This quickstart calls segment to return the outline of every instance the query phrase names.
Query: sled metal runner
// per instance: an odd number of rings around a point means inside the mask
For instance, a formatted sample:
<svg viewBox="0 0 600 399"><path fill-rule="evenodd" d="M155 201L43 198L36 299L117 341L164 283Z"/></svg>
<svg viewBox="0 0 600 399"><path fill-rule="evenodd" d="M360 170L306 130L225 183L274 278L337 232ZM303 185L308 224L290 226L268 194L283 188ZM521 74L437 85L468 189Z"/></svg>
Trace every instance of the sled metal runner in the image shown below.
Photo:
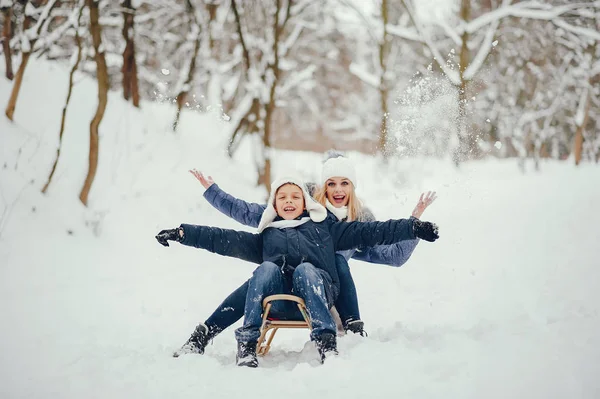
<svg viewBox="0 0 600 399"><path fill-rule="evenodd" d="M297 296L285 294L279 294L266 297L263 301L263 318L261 328L261 334L258 341L257 348L257 353L260 357L266 355L269 351L276 332L281 328L305 328L312 329L311 326L310 318L303 299ZM295 302L299 309L303 317L303 320L293 320L295 321L285 320L269 319L269 315L272 305L272 301L285 300Z"/></svg>

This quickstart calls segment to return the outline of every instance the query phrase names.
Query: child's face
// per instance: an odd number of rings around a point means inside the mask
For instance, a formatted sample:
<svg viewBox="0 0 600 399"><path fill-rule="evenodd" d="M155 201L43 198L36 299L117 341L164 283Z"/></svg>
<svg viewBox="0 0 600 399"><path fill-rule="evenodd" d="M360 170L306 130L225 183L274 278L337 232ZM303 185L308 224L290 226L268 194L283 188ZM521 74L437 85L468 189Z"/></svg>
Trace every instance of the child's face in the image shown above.
<svg viewBox="0 0 600 399"><path fill-rule="evenodd" d="M347 206L353 189L353 185L349 179L342 177L332 177L326 181L326 194L327 198L332 205L337 208Z"/></svg>
<svg viewBox="0 0 600 399"><path fill-rule="evenodd" d="M275 197L275 208L278 215L286 220L292 220L301 215L304 209L304 198L302 190L294 184L289 183L280 187L277 191Z"/></svg>

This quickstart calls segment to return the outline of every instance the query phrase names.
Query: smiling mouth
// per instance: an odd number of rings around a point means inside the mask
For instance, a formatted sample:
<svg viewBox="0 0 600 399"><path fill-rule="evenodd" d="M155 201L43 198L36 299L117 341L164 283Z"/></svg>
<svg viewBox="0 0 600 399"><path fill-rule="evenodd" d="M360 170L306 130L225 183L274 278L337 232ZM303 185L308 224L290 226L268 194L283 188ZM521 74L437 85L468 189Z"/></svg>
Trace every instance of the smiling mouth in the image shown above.
<svg viewBox="0 0 600 399"><path fill-rule="evenodd" d="M287 206L289 207L285 207L282 209L286 212L292 212L296 210L296 208L295 207L291 207Z"/></svg>
<svg viewBox="0 0 600 399"><path fill-rule="evenodd" d="M345 195L335 195L331 198L337 203L342 203L346 197Z"/></svg>

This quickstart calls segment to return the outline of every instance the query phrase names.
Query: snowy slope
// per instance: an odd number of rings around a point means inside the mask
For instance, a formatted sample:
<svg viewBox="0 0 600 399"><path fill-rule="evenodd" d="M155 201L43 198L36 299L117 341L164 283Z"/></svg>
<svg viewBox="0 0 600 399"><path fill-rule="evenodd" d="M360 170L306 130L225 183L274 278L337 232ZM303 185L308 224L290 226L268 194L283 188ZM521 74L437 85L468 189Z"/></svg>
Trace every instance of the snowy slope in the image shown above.
<svg viewBox="0 0 600 399"><path fill-rule="evenodd" d="M230 397L259 398L283 392L290 398L322 397L501 398L600 398L600 315L598 229L600 222L600 170L596 165L543 164L541 173L519 174L514 161L490 161L453 168L449 162L418 159L392 160L388 165L365 155L351 154L359 169L359 194L380 219L408 216L421 190L437 189L439 198L422 218L439 223L442 238L434 244L422 242L409 262L400 269L351 261L369 338L346 336L339 340L340 355L321 366L305 332L279 332L274 348L255 371L235 367L235 342L232 328L216 338L204 356L171 357L171 352L185 341L197 322L204 320L222 299L250 275L254 265L181 246L161 247L153 238L157 231L186 222L249 230L215 212L202 198L203 189L186 171L193 166L212 175L224 190L248 200L261 202L266 194L254 185L255 173L249 144L232 161L225 156L224 124L217 115L184 114L179 134L168 130L174 110L166 104L144 103L141 110L132 109L112 92L106 119L101 126L100 166L87 209L77 199L87 168L88 127L96 102L94 81L79 81L69 113L62 160L47 196L40 193L52 163L57 141L59 119L66 88L66 72L53 65L33 62L27 73L13 124L0 116L0 354L0 398L183 398ZM275 168L304 167L306 178L316 178L321 154L277 152ZM0 104L5 105L12 85L0 79Z"/></svg>

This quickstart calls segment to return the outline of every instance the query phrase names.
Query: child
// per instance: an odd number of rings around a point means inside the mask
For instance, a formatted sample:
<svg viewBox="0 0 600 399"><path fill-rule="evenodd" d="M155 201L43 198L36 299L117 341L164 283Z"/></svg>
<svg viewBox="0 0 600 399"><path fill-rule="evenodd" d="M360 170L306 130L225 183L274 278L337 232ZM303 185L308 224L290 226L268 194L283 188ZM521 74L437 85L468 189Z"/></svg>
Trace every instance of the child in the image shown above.
<svg viewBox="0 0 600 399"><path fill-rule="evenodd" d="M257 234L204 226L182 225L176 229L161 231L156 237L161 245L169 246L167 240L177 241L185 245L206 249L219 254L238 258L260 264L250 279L245 308L243 326L236 330L238 345L237 364L241 366L257 367L256 347L260 332L263 298L272 294L292 293L303 298L312 321L311 339L315 341L323 362L328 353L336 353L336 326L329 311L339 292L339 280L335 264L335 251L379 245L389 245L399 241L418 237L430 241L435 241L438 237L436 225L416 219L390 220L386 222L339 222L327 217L326 209L310 197L301 179L292 176L278 179L273 183L268 205L261 218Z"/></svg>

